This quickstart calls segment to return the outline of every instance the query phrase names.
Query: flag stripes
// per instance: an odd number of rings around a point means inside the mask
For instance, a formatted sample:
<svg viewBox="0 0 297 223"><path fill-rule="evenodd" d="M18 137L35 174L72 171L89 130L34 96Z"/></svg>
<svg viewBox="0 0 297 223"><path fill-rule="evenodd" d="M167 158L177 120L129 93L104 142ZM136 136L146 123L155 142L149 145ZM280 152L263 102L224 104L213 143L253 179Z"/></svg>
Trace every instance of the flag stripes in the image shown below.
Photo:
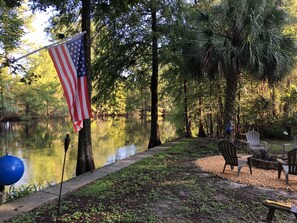
<svg viewBox="0 0 297 223"><path fill-rule="evenodd" d="M87 77L86 78L83 44L83 35L79 38L73 39L61 44L49 48L49 53L51 57L53 62L62 86L66 99L71 118L73 122L75 131L79 131L83 126L83 120L87 119L92 117L88 92Z"/></svg>

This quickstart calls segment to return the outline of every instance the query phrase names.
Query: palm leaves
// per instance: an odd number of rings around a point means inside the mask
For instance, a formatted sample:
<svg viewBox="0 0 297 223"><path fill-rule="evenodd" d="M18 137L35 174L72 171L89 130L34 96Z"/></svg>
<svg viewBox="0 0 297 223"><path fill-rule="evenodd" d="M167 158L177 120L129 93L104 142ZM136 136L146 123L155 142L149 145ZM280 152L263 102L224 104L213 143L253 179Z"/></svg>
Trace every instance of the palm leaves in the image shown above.
<svg viewBox="0 0 297 223"><path fill-rule="evenodd" d="M211 78L217 77L219 73L222 73L226 80L225 121L225 125L234 119L236 100L236 94L239 77L242 74L251 76L256 79L263 80L273 83L278 81L291 71L294 65L294 56L296 55L295 44L292 37L283 34L283 28L289 20L279 1L271 0L223 0L218 4L214 4L209 8L202 11L198 11L198 21L197 25L196 36L194 40L190 40L187 49L186 60L191 68L193 74L200 78L203 75L207 75Z"/></svg>

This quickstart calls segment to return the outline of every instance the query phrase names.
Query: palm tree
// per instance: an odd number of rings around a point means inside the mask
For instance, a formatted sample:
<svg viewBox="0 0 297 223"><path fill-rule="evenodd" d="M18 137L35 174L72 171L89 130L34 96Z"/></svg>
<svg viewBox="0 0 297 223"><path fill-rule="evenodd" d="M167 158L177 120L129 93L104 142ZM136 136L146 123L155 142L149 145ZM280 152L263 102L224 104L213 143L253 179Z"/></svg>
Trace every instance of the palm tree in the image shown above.
<svg viewBox="0 0 297 223"><path fill-rule="evenodd" d="M290 36L283 33L283 29L289 20L288 16L281 6L280 1L274 0L223 0L218 4L213 4L209 7L198 10L198 22L195 40L190 40L186 50L187 51L186 58L194 76L199 77L207 75L211 78L217 77L222 74L226 82L225 90L224 121L225 127L235 119L236 97L240 75L244 74L252 77L258 80L265 80L272 84L280 80L293 69L296 52L294 42Z"/></svg>

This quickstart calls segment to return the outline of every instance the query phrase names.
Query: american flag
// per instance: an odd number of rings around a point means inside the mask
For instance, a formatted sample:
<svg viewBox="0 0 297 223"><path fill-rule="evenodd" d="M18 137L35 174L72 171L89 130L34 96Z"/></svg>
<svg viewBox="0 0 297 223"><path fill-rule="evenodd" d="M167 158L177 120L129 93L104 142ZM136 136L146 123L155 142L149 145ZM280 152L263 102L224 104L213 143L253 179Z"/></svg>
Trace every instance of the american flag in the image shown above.
<svg viewBox="0 0 297 223"><path fill-rule="evenodd" d="M64 92L67 102L72 122L74 126L74 130L77 132L82 129L83 125L83 120L86 119L91 118L92 116L90 108L90 102L88 94L88 89L86 73L85 68L84 47L83 42L83 35L79 36L81 37L74 38L66 42L48 48L51 57L63 88Z"/></svg>

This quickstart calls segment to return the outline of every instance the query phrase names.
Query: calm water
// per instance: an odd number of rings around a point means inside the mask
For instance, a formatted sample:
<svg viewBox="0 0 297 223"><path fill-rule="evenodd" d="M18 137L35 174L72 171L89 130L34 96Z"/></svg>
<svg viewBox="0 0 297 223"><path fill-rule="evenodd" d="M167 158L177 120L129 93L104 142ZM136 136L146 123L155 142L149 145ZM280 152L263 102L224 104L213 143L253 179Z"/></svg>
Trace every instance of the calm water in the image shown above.
<svg viewBox="0 0 297 223"><path fill-rule="evenodd" d="M52 120L43 122L12 122L2 123L0 130L1 137L0 142L0 155L4 155L6 152L11 155L19 157L23 160L25 167L25 172L23 176L14 186L18 187L22 185L35 184L47 186L50 183L59 183L61 178L64 154L64 139L67 133L70 133L71 142L66 155L66 163L64 176L64 180L74 177L76 169L77 147L78 134L73 132L71 123L67 121L58 120ZM93 154L96 168L106 165L135 154L147 150L150 133L150 123L139 119L135 119L118 118L104 121L100 120L94 120L91 125L92 135ZM169 121L163 121L159 121L160 130L160 134L162 142L175 137L175 130Z"/></svg>

